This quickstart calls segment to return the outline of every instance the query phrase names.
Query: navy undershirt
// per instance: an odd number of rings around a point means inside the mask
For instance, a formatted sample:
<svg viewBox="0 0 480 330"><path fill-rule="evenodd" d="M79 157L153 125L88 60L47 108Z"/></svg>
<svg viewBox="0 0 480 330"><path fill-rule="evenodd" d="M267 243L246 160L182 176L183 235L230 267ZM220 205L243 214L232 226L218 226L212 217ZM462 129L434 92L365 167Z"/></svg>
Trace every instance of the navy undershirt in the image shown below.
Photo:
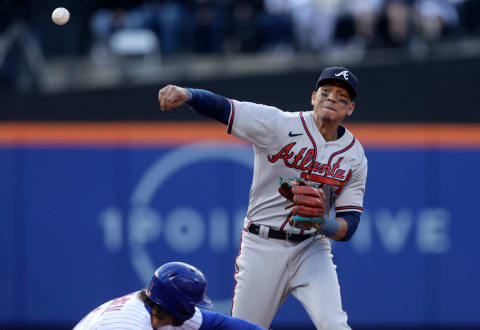
<svg viewBox="0 0 480 330"><path fill-rule="evenodd" d="M231 104L229 100L224 97L205 90L188 88L187 90L190 94L190 98L186 103L194 110L198 113L209 117L217 120L227 125L230 116L231 110Z"/></svg>
<svg viewBox="0 0 480 330"><path fill-rule="evenodd" d="M355 232L357 228L360 221L360 217L361 213L360 212L352 211L347 211L349 212L345 212L337 213L336 216L339 217L343 218L347 223L348 224L348 228L347 232L344 237L339 240L342 241L347 241L351 239Z"/></svg>

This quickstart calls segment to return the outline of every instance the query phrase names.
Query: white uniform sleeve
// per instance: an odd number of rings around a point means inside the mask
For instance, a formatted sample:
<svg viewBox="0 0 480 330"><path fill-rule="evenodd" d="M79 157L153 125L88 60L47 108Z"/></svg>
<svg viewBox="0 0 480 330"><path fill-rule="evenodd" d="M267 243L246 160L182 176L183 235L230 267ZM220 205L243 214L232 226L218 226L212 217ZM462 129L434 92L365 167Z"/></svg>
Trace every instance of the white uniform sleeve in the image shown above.
<svg viewBox="0 0 480 330"><path fill-rule="evenodd" d="M125 296L120 297L105 303L92 311L74 327L74 330L102 330L125 329L151 330L151 317L141 300L137 298L138 291Z"/></svg>
<svg viewBox="0 0 480 330"><path fill-rule="evenodd" d="M276 134L277 123L281 117L282 111L274 107L248 102L243 102L232 100L232 109L227 129L228 132L235 136L251 143L260 148L264 149L274 141Z"/></svg>
<svg viewBox="0 0 480 330"><path fill-rule="evenodd" d="M352 211L363 212L363 200L365 192L366 181L367 175L367 159L363 153L361 160L356 168L352 168L352 173L351 177L347 183L344 188L335 201L335 209L336 213L343 212Z"/></svg>

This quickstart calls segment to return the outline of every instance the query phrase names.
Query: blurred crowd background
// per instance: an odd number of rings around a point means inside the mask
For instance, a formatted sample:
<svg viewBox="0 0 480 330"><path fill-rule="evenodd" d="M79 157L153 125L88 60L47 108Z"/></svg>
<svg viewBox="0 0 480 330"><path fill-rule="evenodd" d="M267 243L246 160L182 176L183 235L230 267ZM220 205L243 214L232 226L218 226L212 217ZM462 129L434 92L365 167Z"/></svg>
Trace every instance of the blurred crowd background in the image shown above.
<svg viewBox="0 0 480 330"><path fill-rule="evenodd" d="M269 55L273 57L291 54L315 54L319 56L333 50L347 53L364 54L370 50L395 48L409 56L428 56L429 47L438 43L474 40L480 36L480 2L476 0L184 0L106 0L62 1L17 0L3 1L0 10L0 89L31 90L40 85L45 68L57 57L81 59L87 64L102 68L112 63L112 56L124 58L141 58L155 65L190 55L201 56ZM71 11L71 20L66 26L57 27L50 20L51 10L58 6L64 6Z"/></svg>
<svg viewBox="0 0 480 330"><path fill-rule="evenodd" d="M480 250L476 247L480 223L468 206L477 204L480 181L480 113L476 99L480 69L480 0L0 0L0 266L0 292L0 329L69 329L91 309L108 300L143 286L156 265L178 259L198 266L209 278L209 292L219 312L230 313L234 266L252 177L252 147L224 133L224 126L184 108L166 112L159 111L158 90L167 84L206 89L230 98L275 106L286 111L311 110L311 95L321 70L327 66L346 66L360 78L355 110L345 124L363 144L369 164L365 208L359 229L351 242L334 244L334 261L338 266L344 306L354 329L480 329ZM300 304L291 297L281 308L271 328L275 329L311 329L313 325ZM60 27L50 20L53 9L65 6L72 14L68 23Z"/></svg>

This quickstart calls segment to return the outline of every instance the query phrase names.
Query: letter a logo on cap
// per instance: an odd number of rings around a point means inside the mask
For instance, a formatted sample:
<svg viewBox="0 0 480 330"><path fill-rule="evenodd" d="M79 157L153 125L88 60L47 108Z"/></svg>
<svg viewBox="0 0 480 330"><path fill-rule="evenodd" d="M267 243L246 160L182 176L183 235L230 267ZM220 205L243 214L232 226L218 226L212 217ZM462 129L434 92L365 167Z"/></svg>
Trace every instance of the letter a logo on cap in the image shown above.
<svg viewBox="0 0 480 330"><path fill-rule="evenodd" d="M342 75L343 75L344 79L347 80L349 79L348 75L348 71L343 71L339 73L336 73L335 76L338 77Z"/></svg>

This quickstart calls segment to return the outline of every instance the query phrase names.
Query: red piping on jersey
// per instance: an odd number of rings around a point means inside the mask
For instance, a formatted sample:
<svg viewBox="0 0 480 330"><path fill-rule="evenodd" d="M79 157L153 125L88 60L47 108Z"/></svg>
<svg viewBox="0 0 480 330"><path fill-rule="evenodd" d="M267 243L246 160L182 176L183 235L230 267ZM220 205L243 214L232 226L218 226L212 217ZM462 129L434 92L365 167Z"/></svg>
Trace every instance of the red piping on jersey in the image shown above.
<svg viewBox="0 0 480 330"><path fill-rule="evenodd" d="M309 168L308 173L307 181L310 181L310 177L316 160L317 149L316 144L313 138L308 129L304 119L303 116L302 112L300 112L299 115L303 126L306 133L311 141L311 142L313 146L313 155L311 163L312 164L307 167ZM292 216L293 216L293 212L290 212L289 214L282 224L279 231L283 231L286 225L289 221Z"/></svg>
<svg viewBox="0 0 480 330"><path fill-rule="evenodd" d="M293 215L293 211L291 211L283 223L280 228L280 231L283 231L285 226Z"/></svg>
<svg viewBox="0 0 480 330"><path fill-rule="evenodd" d="M356 141L355 136L352 141L348 146L343 149L336 152L331 155L328 161L328 165L330 165L333 158L334 157L339 154L345 152L353 146Z"/></svg>
<svg viewBox="0 0 480 330"><path fill-rule="evenodd" d="M243 228L241 235L240 243L239 252L234 261L234 263L236 270L233 275L235 282L235 284L233 290L232 301L232 305L230 315L232 316L234 304L235 292L237 284L237 281L235 277L238 273L239 272L239 268L237 264L237 260L241 254L242 245L243 237L243 231L249 232L248 231L248 226L247 228Z"/></svg>
<svg viewBox="0 0 480 330"><path fill-rule="evenodd" d="M313 151L313 155L311 163L311 165L307 167L309 167L308 174L308 179L307 179L309 182L311 174L316 161L317 149L315 141L309 131L305 122L302 111L299 114L305 131L310 139L314 149Z"/></svg>
<svg viewBox="0 0 480 330"><path fill-rule="evenodd" d="M231 113L230 120L228 124L227 134L231 134L231 132L233 124L235 113L235 108L233 100L230 99L231 107Z"/></svg>
<svg viewBox="0 0 480 330"><path fill-rule="evenodd" d="M363 208L358 206L343 206L341 207L337 207L336 206L335 211L352 210L356 210L363 211Z"/></svg>

